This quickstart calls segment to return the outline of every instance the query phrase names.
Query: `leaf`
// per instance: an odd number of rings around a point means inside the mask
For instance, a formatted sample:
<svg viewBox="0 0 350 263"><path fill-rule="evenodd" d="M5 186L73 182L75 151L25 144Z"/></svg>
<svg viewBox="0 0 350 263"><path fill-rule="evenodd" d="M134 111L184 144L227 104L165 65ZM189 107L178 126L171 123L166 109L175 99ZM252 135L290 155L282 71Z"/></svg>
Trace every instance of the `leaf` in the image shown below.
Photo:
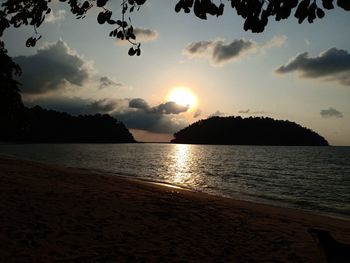
<svg viewBox="0 0 350 263"><path fill-rule="evenodd" d="M96 3L96 4L98 7L102 7L105 6L108 0L97 0Z"/></svg>
<svg viewBox="0 0 350 263"><path fill-rule="evenodd" d="M320 8L317 8L317 17L321 19L322 19L325 15L324 11Z"/></svg>
<svg viewBox="0 0 350 263"><path fill-rule="evenodd" d="M124 35L122 31L118 31L117 35L117 39L118 38L122 40L124 40Z"/></svg>
<svg viewBox="0 0 350 263"><path fill-rule="evenodd" d="M224 5L225 4L221 3L218 9L217 13L217 17L223 15L224 9Z"/></svg>
<svg viewBox="0 0 350 263"><path fill-rule="evenodd" d="M84 9L88 9L90 7L90 3L87 1L85 1L82 6L81 8Z"/></svg>
<svg viewBox="0 0 350 263"><path fill-rule="evenodd" d="M347 11L350 11L350 1L348 0L337 0L337 5Z"/></svg>
<svg viewBox="0 0 350 263"><path fill-rule="evenodd" d="M108 18L107 23L112 25L117 23L115 20L109 19Z"/></svg>
<svg viewBox="0 0 350 263"><path fill-rule="evenodd" d="M206 20L207 18L206 14L203 9L202 3L198 0L195 0L193 10L196 16L200 18L201 19Z"/></svg>
<svg viewBox="0 0 350 263"><path fill-rule="evenodd" d="M129 33L129 37L134 40L136 39L136 37L133 33Z"/></svg>
<svg viewBox="0 0 350 263"><path fill-rule="evenodd" d="M324 8L329 10L334 8L333 1L334 0L322 0L322 3Z"/></svg>
<svg viewBox="0 0 350 263"><path fill-rule="evenodd" d="M133 47L131 47L128 52L129 57L130 56L134 56L136 52Z"/></svg>
<svg viewBox="0 0 350 263"><path fill-rule="evenodd" d="M142 5L147 1L145 0L136 0L136 2L138 5Z"/></svg>
<svg viewBox="0 0 350 263"><path fill-rule="evenodd" d="M184 0L184 4L189 8L191 8L193 6L194 0Z"/></svg>
<svg viewBox="0 0 350 263"><path fill-rule="evenodd" d="M175 6L175 12L177 13L181 11L182 7L182 1L179 1Z"/></svg>
<svg viewBox="0 0 350 263"><path fill-rule="evenodd" d="M106 20L105 12L100 12L97 17L97 20L99 24L103 24L107 21Z"/></svg>

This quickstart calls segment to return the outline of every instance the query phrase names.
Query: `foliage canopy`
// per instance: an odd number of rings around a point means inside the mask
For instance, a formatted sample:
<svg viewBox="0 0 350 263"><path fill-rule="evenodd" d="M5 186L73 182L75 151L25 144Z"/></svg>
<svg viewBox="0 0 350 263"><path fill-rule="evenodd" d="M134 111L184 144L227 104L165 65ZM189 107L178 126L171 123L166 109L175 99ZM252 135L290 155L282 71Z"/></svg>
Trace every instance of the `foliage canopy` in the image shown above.
<svg viewBox="0 0 350 263"><path fill-rule="evenodd" d="M244 30L256 33L263 32L268 23L269 19L273 17L277 21L289 18L293 11L300 24L307 20L310 24L316 19L322 19L325 15L324 9L328 10L333 9L335 4L346 11L350 11L350 0L228 0L228 4L232 9L236 10L237 15L244 19ZM131 24L131 15L135 10L139 10L148 0L121 0L122 11L119 18L116 18L112 10L108 9L108 4L109 0L58 0L64 2L69 6L71 13L75 15L77 19L82 19L87 15L88 11L95 7L100 9L97 18L97 22L101 24L106 24L115 25L115 29L110 32L110 37L126 40L132 45L128 53L132 56L141 54L140 43L135 42L136 38L133 27ZM45 20L46 16L52 12L50 5L52 0L7 0L1 5L0 14L0 38L6 29L12 26L17 28L23 25L32 25L35 33L26 40L26 47L33 47L41 37L37 30ZM224 14L225 5L222 0L179 0L175 6L175 12L193 13L197 18L206 19L209 15L218 17Z"/></svg>
<svg viewBox="0 0 350 263"><path fill-rule="evenodd" d="M172 140L173 143L200 144L251 145L268 145L311 146L327 146L328 142L323 137L311 130L289 121L275 120L270 118L258 117L253 117L245 118L230 116L232 117L213 117L196 122L174 134L175 139Z"/></svg>

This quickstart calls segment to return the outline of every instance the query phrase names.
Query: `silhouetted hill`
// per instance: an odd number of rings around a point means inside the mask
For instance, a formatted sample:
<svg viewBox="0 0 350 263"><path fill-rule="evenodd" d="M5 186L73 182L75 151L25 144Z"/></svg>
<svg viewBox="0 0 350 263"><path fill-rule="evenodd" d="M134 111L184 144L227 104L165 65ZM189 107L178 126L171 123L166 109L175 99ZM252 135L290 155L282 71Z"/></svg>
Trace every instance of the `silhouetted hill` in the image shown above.
<svg viewBox="0 0 350 263"><path fill-rule="evenodd" d="M196 122L174 134L175 139L170 142L175 143L204 144L250 145L288 145L311 146L327 146L328 142L323 137L311 130L303 127L298 124L289 121L275 120L271 118L259 117L254 117L244 118L231 116L233 117L213 117Z"/></svg>
<svg viewBox="0 0 350 263"><path fill-rule="evenodd" d="M125 125L107 114L101 115L102 114L78 116L72 116L66 113L43 109L39 105L32 108L26 108L26 124L23 130L10 138L0 138L0 141L8 141L29 142L44 143L48 142L57 143L131 143L135 142L134 138Z"/></svg>

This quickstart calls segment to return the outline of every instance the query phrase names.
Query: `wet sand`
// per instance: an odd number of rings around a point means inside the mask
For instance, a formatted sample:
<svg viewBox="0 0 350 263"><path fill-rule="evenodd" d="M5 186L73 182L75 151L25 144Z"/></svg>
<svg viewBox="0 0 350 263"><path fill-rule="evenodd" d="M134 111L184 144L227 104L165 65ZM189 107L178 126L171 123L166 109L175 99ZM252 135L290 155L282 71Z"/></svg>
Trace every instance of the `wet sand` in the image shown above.
<svg viewBox="0 0 350 263"><path fill-rule="evenodd" d="M104 175L100 172L62 167L0 156L0 262L326 262L317 244L307 230L311 227L329 230L338 241L350 243L350 221L325 217L288 209L218 197L141 181Z"/></svg>

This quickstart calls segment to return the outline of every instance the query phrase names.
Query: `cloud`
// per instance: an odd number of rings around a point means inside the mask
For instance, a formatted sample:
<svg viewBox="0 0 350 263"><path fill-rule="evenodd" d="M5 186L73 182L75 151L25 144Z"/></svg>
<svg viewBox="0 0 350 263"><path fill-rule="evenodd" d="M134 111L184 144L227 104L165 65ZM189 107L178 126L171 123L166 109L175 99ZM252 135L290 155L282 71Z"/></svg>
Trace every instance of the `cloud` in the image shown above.
<svg viewBox="0 0 350 263"><path fill-rule="evenodd" d="M104 76L100 78L100 82L99 89L101 89L113 87L121 87L124 85L121 83L117 83L112 80L109 78L105 76Z"/></svg>
<svg viewBox="0 0 350 263"><path fill-rule="evenodd" d="M272 39L264 43L260 44L260 47L263 49L268 49L276 47L280 47L284 46L287 42L287 36L283 35L279 35L281 36L276 36L272 37Z"/></svg>
<svg viewBox="0 0 350 263"><path fill-rule="evenodd" d="M150 107L148 103L144 100L139 98L131 99L111 99L107 98L99 100L83 99L75 97L72 98L63 96L57 97L52 97L46 98L39 98L34 101L25 101L26 105L31 107L37 104L45 108L60 111L67 112L74 115L92 114L101 113L108 113L124 123L129 129L135 129L158 133L173 133L183 128L189 124L186 118L180 114L184 108L179 108L171 103L164 103L154 107Z"/></svg>
<svg viewBox="0 0 350 263"><path fill-rule="evenodd" d="M250 109L246 109L248 110L242 110L238 111L238 113L243 114L249 114L251 112Z"/></svg>
<svg viewBox="0 0 350 263"><path fill-rule="evenodd" d="M183 116L179 115L173 115L155 114L149 113L145 111L139 110L134 110L132 111L116 112L112 114L119 120L125 123L126 126L131 129L135 129L158 133L173 133L183 128L189 124Z"/></svg>
<svg viewBox="0 0 350 263"><path fill-rule="evenodd" d="M223 40L213 40L193 42L187 45L183 51L184 55L190 58L204 58L209 60L212 64L217 66L222 65L240 58L250 53L256 52L259 49L269 49L269 48L282 46L286 42L287 38L286 36L274 36L272 39L264 43L260 44L250 40L238 39L228 43Z"/></svg>
<svg viewBox="0 0 350 263"><path fill-rule="evenodd" d="M323 110L320 111L320 115L324 118L343 118L343 114L339 111L331 107L329 109Z"/></svg>
<svg viewBox="0 0 350 263"><path fill-rule="evenodd" d="M150 42L157 40L159 36L158 32L156 30L144 28L140 28L136 27L133 32L134 33L136 37L136 41L141 43ZM125 40L121 40L117 38L116 39L116 43L120 45L128 44L129 42Z"/></svg>
<svg viewBox="0 0 350 263"><path fill-rule="evenodd" d="M245 110L242 110L238 111L238 113L243 114L249 114L254 115L259 114L263 114L266 112L262 111L252 111L249 109Z"/></svg>
<svg viewBox="0 0 350 263"><path fill-rule="evenodd" d="M50 109L62 112L66 112L75 115L93 114L100 113L110 113L121 110L128 107L128 99L109 99L107 98L99 100L85 99L77 97L57 96L51 96L49 97L39 97L34 100L24 100L25 106L32 107L36 105L40 105L44 108Z"/></svg>
<svg viewBox="0 0 350 263"><path fill-rule="evenodd" d="M208 118L212 117L216 117L223 116L226 114L222 112L221 113L218 109L217 111L209 115Z"/></svg>
<svg viewBox="0 0 350 263"><path fill-rule="evenodd" d="M305 38L304 39L304 40L307 46L310 46L311 45L311 41L309 39Z"/></svg>
<svg viewBox="0 0 350 263"><path fill-rule="evenodd" d="M70 85L83 86L91 76L92 72L92 68L89 62L84 59L67 45L64 41L60 40L55 43L51 44L39 49L36 54L29 56L23 56L15 57L14 61L18 63L21 67L23 72L19 79L19 80L23 85L21 88L22 92L26 94L43 94L64 89Z"/></svg>
<svg viewBox="0 0 350 263"><path fill-rule="evenodd" d="M128 128L132 129L145 130L150 132L161 133L173 133L183 128L188 125L188 121L184 117L178 114L188 111L188 107L176 104L175 102L168 102L160 104L156 106L152 107L144 100L140 98L134 98L129 101L128 108L123 110L112 113L116 118L124 122Z"/></svg>
<svg viewBox="0 0 350 263"><path fill-rule="evenodd" d="M157 106L153 107L150 107L147 102L140 98L137 98L130 100L129 105L130 108L139 109L151 114L179 114L188 110L189 106L186 106L180 105L175 102L169 101L171 102L166 102Z"/></svg>
<svg viewBox="0 0 350 263"><path fill-rule="evenodd" d="M189 105L185 106L177 104L176 102L171 101L169 102L164 103L152 108L151 110L155 112L153 113L164 114L179 114L185 112L189 109Z"/></svg>
<svg viewBox="0 0 350 263"><path fill-rule="evenodd" d="M120 105L120 100L105 99L101 99L101 100L94 101L90 103L87 105L90 112L95 113L110 113L117 110L117 109Z"/></svg>
<svg viewBox="0 0 350 263"><path fill-rule="evenodd" d="M65 18L66 12L65 10L58 10L56 14L55 14L53 10L47 15L46 14L45 21L49 23L53 23L57 21L63 20Z"/></svg>
<svg viewBox="0 0 350 263"><path fill-rule="evenodd" d="M149 111L150 109L150 107L146 101L140 98L134 98L136 99L131 99L129 103L129 106L130 108L141 109L145 111Z"/></svg>
<svg viewBox="0 0 350 263"><path fill-rule="evenodd" d="M194 118L198 118L200 115L201 117L202 111L199 109L197 109L194 114L193 117Z"/></svg>
<svg viewBox="0 0 350 263"><path fill-rule="evenodd" d="M309 57L308 52L302 53L291 59L288 63L277 68L275 72L279 74L284 74L289 73L295 71L299 72L301 78L324 78L325 80L338 82L343 85L350 86L350 56L349 52L345 50L339 49L333 47L321 53L315 57Z"/></svg>
<svg viewBox="0 0 350 263"><path fill-rule="evenodd" d="M185 49L183 53L189 57L195 57L206 58L210 60L214 65L221 65L238 58L242 56L248 52L246 51L252 50L255 46L254 42L244 40L235 40L229 43L226 43L222 40L203 41L190 43Z"/></svg>
<svg viewBox="0 0 350 263"><path fill-rule="evenodd" d="M157 39L159 35L157 31L155 30L143 28L140 28L136 27L133 31L136 37L137 41L142 42L146 42L153 41Z"/></svg>

